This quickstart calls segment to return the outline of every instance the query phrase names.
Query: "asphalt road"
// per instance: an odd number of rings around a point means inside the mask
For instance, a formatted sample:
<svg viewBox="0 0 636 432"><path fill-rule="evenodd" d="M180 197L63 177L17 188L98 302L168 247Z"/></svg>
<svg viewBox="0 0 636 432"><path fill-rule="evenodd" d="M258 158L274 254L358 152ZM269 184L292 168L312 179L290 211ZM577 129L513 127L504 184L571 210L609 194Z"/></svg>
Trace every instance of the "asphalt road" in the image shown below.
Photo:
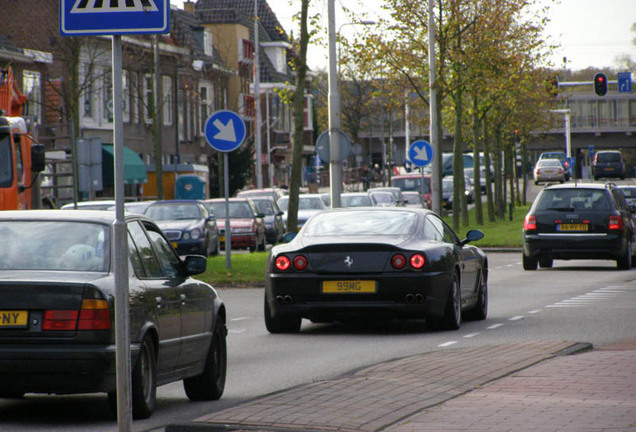
<svg viewBox="0 0 636 432"><path fill-rule="evenodd" d="M165 424L188 421L260 395L297 385L337 376L357 368L408 355L457 347L482 346L513 342L541 340L588 342L598 345L636 335L636 270L618 272L613 261L555 261L554 268L528 272L522 271L520 253L489 253L490 273L490 309L487 321L464 323L459 331L432 332L423 322L393 323L368 323L364 325L316 325L304 321L301 333L294 335L270 335L265 329L262 316L263 289L221 289L220 293L227 305L229 316L228 328L229 366L226 392L220 401L192 403L186 399L181 383L161 387L158 392L158 409L150 420L134 422L134 431L162 431ZM28 395L24 400L0 400L0 431L117 431L117 426L103 395L63 396Z"/></svg>

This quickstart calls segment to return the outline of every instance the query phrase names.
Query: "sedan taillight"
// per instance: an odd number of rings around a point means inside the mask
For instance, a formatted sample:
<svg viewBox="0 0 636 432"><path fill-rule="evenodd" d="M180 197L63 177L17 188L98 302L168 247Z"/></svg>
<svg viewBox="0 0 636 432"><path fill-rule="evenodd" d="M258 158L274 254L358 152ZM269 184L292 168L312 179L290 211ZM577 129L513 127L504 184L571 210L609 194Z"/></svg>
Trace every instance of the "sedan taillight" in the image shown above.
<svg viewBox="0 0 636 432"><path fill-rule="evenodd" d="M109 330L111 327L111 320L109 307L106 300L92 299L84 299L80 310L48 310L44 311L42 323L42 330L49 331L99 330Z"/></svg>
<svg viewBox="0 0 636 432"><path fill-rule="evenodd" d="M524 230L528 231L529 230L535 230L537 229L537 225L536 216L532 215L527 215L524 222Z"/></svg>

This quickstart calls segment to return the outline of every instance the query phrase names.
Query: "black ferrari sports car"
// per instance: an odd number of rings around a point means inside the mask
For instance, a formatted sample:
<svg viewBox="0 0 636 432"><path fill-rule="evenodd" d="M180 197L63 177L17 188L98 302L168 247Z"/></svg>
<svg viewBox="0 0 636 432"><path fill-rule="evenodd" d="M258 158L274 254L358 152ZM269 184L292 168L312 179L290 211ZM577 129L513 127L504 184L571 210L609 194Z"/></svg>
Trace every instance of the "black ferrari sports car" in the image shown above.
<svg viewBox="0 0 636 432"><path fill-rule="evenodd" d="M463 241L435 212L413 208L349 208L324 211L313 216L298 234L286 233L287 242L272 248L267 261L264 311L266 328L271 333L291 333L300 331L302 317L314 322L348 321L376 316L391 319L425 319L432 327L442 329L459 329L462 318L482 320L487 317L488 297L487 287L488 271L487 256L481 249L467 243L484 238L480 230L470 230Z"/></svg>

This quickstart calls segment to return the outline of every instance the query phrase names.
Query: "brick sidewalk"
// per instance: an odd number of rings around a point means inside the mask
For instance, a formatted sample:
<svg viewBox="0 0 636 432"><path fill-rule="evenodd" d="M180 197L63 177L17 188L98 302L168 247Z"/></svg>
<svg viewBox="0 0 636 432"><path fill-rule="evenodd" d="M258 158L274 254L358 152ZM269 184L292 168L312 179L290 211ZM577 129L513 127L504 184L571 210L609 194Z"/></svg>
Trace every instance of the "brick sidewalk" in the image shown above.
<svg viewBox="0 0 636 432"><path fill-rule="evenodd" d="M168 425L165 432L240 430L261 431L306 431L375 432L383 430L399 432L426 430L465 430L464 425L448 429L448 422L443 419L444 407L452 402L441 404L452 399L459 401L494 387L497 383L485 388L481 387L517 372L512 380L527 376L528 383L537 380L529 376L547 359L561 366L561 361L589 355L552 358L565 351L574 351L590 347L566 342L545 341L529 343L438 351L382 363L335 379L304 385L262 397L246 403L207 415L187 424ZM532 386L527 389L533 397L545 396L541 387L537 390ZM436 416L437 426L423 430L424 425L430 426L429 416ZM473 401L471 408L480 413L479 404ZM492 402L485 397L477 397L477 401L484 400L489 406ZM522 393L514 397L523 404ZM547 384L555 377L549 377L541 382ZM489 426L484 426L477 430L494 430ZM626 357L635 353L627 350ZM558 374L564 374L559 368ZM496 394L503 395L503 390Z"/></svg>
<svg viewBox="0 0 636 432"><path fill-rule="evenodd" d="M600 350L579 355L559 357L519 372L439 406L424 411L387 430L387 432L425 432L429 431L500 432L532 432L636 431L636 351L622 351Z"/></svg>

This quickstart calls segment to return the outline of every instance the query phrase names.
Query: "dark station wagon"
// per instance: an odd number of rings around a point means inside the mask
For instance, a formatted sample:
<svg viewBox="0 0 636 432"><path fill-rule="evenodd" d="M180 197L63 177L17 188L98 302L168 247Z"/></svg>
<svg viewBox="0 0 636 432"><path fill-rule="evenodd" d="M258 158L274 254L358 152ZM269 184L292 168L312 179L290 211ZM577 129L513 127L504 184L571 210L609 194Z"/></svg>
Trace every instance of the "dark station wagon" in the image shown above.
<svg viewBox="0 0 636 432"><path fill-rule="evenodd" d="M555 259L565 260L578 259L599 259L616 260L618 269L630 270L632 263L632 258L636 253L636 243L633 207L629 207L622 192L613 184L579 183L547 186L540 192L525 219L523 231L523 266L525 270L536 270L538 265L543 268L551 268Z"/></svg>
<svg viewBox="0 0 636 432"><path fill-rule="evenodd" d="M0 237L4 246L0 249L0 397L21 397L26 393L61 394L107 392L112 408L116 406L116 388L114 304L115 291L113 230L116 213L109 211L28 210L0 212ZM133 418L148 418L155 408L156 386L183 379L186 394L190 400L211 400L220 398L224 390L226 370L226 341L225 306L212 286L190 277L205 271L206 259L199 255L178 256L156 224L146 216L131 214L126 216L128 251L128 279L130 300L131 384Z"/></svg>

